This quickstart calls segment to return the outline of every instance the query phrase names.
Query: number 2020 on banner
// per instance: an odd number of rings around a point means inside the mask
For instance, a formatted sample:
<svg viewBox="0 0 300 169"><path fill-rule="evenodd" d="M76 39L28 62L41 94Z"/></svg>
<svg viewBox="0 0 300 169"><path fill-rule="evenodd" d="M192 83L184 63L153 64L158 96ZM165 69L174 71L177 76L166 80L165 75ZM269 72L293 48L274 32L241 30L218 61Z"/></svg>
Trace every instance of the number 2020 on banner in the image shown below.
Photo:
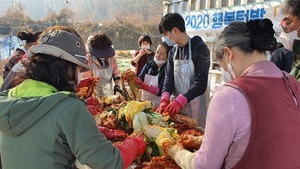
<svg viewBox="0 0 300 169"><path fill-rule="evenodd" d="M185 18L186 23L186 27L190 27L194 29L203 29L208 28L210 23L209 18L209 14L200 15L202 14L198 15L187 15Z"/></svg>

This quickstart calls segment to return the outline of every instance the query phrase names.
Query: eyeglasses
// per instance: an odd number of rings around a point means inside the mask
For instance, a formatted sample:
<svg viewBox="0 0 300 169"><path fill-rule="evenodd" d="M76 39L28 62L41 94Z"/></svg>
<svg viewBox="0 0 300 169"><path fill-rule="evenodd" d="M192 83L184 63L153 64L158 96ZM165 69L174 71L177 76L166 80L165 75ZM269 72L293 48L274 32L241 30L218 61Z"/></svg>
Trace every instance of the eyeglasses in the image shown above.
<svg viewBox="0 0 300 169"><path fill-rule="evenodd" d="M163 33L162 36L167 37L167 35L169 31L167 31Z"/></svg>

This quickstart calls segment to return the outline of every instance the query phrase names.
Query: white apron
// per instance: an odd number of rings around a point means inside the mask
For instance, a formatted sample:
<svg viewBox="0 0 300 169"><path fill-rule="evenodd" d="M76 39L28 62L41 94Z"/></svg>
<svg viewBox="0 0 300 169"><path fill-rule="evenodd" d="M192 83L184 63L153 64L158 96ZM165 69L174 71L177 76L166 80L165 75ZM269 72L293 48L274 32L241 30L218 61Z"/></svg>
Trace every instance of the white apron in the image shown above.
<svg viewBox="0 0 300 169"><path fill-rule="evenodd" d="M158 75L154 76L153 75L145 74L144 81L145 84L156 86L159 86L158 81Z"/></svg>
<svg viewBox="0 0 300 169"><path fill-rule="evenodd" d="M98 68L96 64L93 61L93 72L94 76L101 78L98 81L97 85L95 86L95 90L98 96L106 96L113 95L113 70L111 65L109 61L109 66L106 68Z"/></svg>
<svg viewBox="0 0 300 169"><path fill-rule="evenodd" d="M179 47L178 46L176 50L173 57L174 65L174 95L175 97L186 92L194 81L195 80L194 69L194 65L192 60L191 43L191 39L189 39L189 60L184 60L188 57L186 56L182 56L184 55L184 51L180 51L179 54L179 59L175 61L175 58L178 52ZM196 120L197 126L205 128L206 114L206 100L205 93L195 98L185 105L181 111L180 110L180 114L193 118Z"/></svg>

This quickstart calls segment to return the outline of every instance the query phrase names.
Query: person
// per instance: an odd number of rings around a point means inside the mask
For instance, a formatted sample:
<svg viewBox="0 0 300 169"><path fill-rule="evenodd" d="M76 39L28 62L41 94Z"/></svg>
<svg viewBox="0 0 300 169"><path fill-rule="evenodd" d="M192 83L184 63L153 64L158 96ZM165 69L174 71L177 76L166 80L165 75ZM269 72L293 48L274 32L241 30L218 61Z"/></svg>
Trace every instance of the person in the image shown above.
<svg viewBox="0 0 300 169"><path fill-rule="evenodd" d="M30 31L29 33L22 31L17 34L17 36L20 40L25 41L25 44L23 48L16 48L16 49L12 55L9 58L8 62L5 66L3 72L3 79L5 79L10 71L14 65L18 63L19 61L25 57L24 55L29 48L37 43L37 41L41 33L42 32L31 33Z"/></svg>
<svg viewBox="0 0 300 169"><path fill-rule="evenodd" d="M295 56L294 52L287 49L280 43L278 44L277 45L277 49L273 51L271 55L270 60L272 62L281 70L283 70L289 73L291 70L295 59L294 54Z"/></svg>
<svg viewBox="0 0 300 169"><path fill-rule="evenodd" d="M160 98L162 89L164 83L165 75L165 70L168 57L168 53L169 51L172 47L167 45L167 43L163 42L161 42L157 47L155 54L154 59L147 62L144 66L141 72L136 79L136 83L140 86L143 91L142 92L142 100L150 100L156 104L154 105L159 105Z"/></svg>
<svg viewBox="0 0 300 169"><path fill-rule="evenodd" d="M141 49L141 50L135 52L131 61L132 66L136 67L135 68L135 71L136 75L139 75L141 71L144 66L148 61L153 60L155 54L151 49L152 45L152 41L149 35L144 34L140 36L138 40L138 44Z"/></svg>
<svg viewBox="0 0 300 169"><path fill-rule="evenodd" d="M154 59L147 62L144 66L141 72L138 76L137 82L141 85L139 86L143 86L143 89L148 91L153 94L160 96L164 81L165 73L165 69L168 57L168 53L172 47L168 46L165 42L161 42L158 46L155 55Z"/></svg>
<svg viewBox="0 0 300 169"><path fill-rule="evenodd" d="M86 75L82 75L86 77L92 75L100 78L95 89L96 92L98 96L107 96L112 95L118 93L122 94L120 78L121 76L116 60L117 59L113 56L115 55L115 51L112 46L112 42L107 35L103 33L99 33L89 38L87 45L88 47L89 55L89 63L92 67L92 72L90 75L84 74Z"/></svg>
<svg viewBox="0 0 300 169"><path fill-rule="evenodd" d="M198 126L205 128L206 112L206 101L205 92L207 87L208 75L210 64L210 51L200 36L195 36L191 38L187 35L185 27L185 22L181 15L177 13L167 13L161 20L159 26L159 30L164 36L177 44L169 53L168 63L167 64L164 85L162 91L161 101L158 110L161 113L177 114L178 113L195 119ZM170 95L173 93L175 97L170 104Z"/></svg>
<svg viewBox="0 0 300 169"><path fill-rule="evenodd" d="M24 48L20 49L18 47L12 56L11 56L9 61L7 65L5 66L3 74L3 82L1 86L0 91L8 90L9 89L14 87L19 84L22 79L18 78L18 76L23 74L25 70L23 66L22 61L26 59L26 54L28 49L32 46L36 44L41 32L34 33L19 32L18 35L19 39L24 40L26 40L26 44L25 44Z"/></svg>
<svg viewBox="0 0 300 169"><path fill-rule="evenodd" d="M0 130L2 133L2 147L1 152L3 168L17 169L21 168L40 169L65 169L77 158L80 163L96 169L105 168L115 169L128 167L138 155L142 155L146 147L145 141L139 136L130 136L116 147L100 133L92 116L83 101L76 97L74 92L79 80L78 76L80 72L90 69L85 56L86 52L82 39L74 29L67 27L61 27L57 26L49 28L42 33L38 44L29 48L26 61L24 65L26 72L24 82L9 90L1 93L0 102L1 110L0 114L1 124Z"/></svg>
<svg viewBox="0 0 300 169"><path fill-rule="evenodd" d="M283 30L280 35L280 37L279 37L285 48L294 52L295 54L295 60L294 65L290 74L294 77L299 81L300 81L300 1L298 0L284 0L280 6L281 13L284 15L280 24L282 26Z"/></svg>
<svg viewBox="0 0 300 169"><path fill-rule="evenodd" d="M193 153L186 150L179 144L172 144L162 143L166 153L170 156L175 159L176 163L183 168L202 168L215 169L226 168L242 169L265 168L279 169L286 168L300 168L300 162L298 156L300 149L300 145L298 142L300 135L298 129L300 117L299 104L300 93L298 89L300 85L298 81L287 73L282 71L273 63L267 60L265 54L265 50L273 50L276 46L276 40L274 36L273 23L268 19L262 20L251 20L247 22L232 22L222 31L216 41L214 52L221 66L222 74L225 84L217 88L209 105L206 126L204 135L200 149Z"/></svg>

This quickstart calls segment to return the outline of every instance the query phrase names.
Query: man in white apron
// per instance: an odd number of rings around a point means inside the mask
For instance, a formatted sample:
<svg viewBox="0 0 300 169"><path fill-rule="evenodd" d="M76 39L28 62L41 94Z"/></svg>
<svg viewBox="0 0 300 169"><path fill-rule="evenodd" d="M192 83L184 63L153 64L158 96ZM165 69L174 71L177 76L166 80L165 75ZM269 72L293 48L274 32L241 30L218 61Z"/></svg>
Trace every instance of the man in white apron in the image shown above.
<svg viewBox="0 0 300 169"><path fill-rule="evenodd" d="M92 72L93 76L101 78L98 81L97 85L95 86L95 90L98 96L107 96L111 95L116 94L116 92L122 93L122 91L120 87L120 72L117 65L116 60L114 57L115 53L115 51L112 47L112 42L105 34L101 33L96 35L95 35L90 38L88 44L88 51L89 51L92 62L90 63L92 66Z"/></svg>
<svg viewBox="0 0 300 169"><path fill-rule="evenodd" d="M158 110L161 113L165 112L173 115L178 113L195 119L198 126L205 128L206 112L208 99L206 97L205 92L207 87L207 83L210 64L210 52L206 45L198 35L191 38L188 36L185 30L185 22L181 15L177 13L169 13L163 17L159 25L159 30L164 36L177 44L169 53L169 57L166 70L166 75L163 88L161 101ZM170 102L171 93L174 99Z"/></svg>

